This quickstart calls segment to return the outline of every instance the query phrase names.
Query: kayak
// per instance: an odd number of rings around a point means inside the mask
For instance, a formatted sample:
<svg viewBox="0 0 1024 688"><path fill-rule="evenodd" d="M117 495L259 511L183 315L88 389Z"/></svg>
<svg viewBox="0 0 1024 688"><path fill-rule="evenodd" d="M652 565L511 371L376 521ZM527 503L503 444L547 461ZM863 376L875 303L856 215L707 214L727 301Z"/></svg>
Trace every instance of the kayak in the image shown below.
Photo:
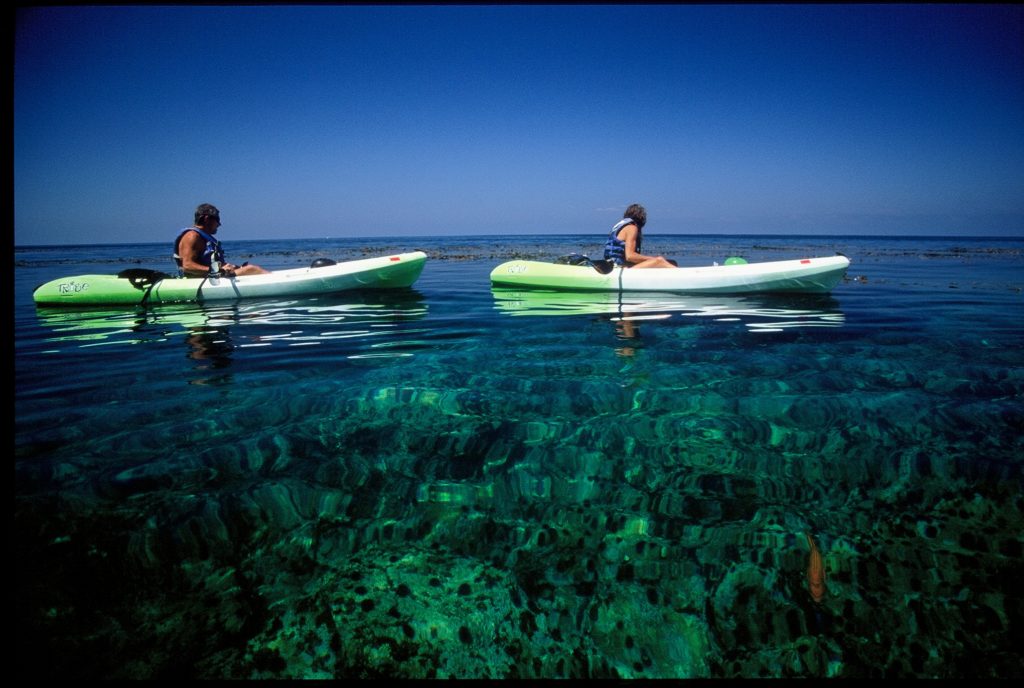
<svg viewBox="0 0 1024 688"><path fill-rule="evenodd" d="M521 260L509 261L494 268L490 274L492 285L574 291L644 291L727 294L780 293L828 293L843 279L851 261L843 255L832 256L779 261L676 268L638 269L613 267L601 261L589 261L585 264L568 264Z"/></svg>
<svg viewBox="0 0 1024 688"><path fill-rule="evenodd" d="M201 302L247 298L271 298L328 294L351 290L409 288L422 272L427 256L422 252L415 252L336 263L322 259L307 267L274 271L266 274L226 277L185 278L171 276L161 272L147 269L129 269L115 275L85 275L61 278L42 284L34 290L33 297L35 304L69 306L92 305L127 305L157 303Z"/></svg>

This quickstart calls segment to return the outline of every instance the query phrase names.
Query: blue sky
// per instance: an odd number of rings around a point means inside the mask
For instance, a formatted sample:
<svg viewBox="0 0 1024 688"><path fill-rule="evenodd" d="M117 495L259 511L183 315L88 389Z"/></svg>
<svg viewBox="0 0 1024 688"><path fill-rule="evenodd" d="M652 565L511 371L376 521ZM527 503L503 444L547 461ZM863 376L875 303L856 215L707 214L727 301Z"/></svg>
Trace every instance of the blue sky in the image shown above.
<svg viewBox="0 0 1024 688"><path fill-rule="evenodd" d="M648 233L935 234L1021 236L1024 225L1024 9L1013 5L878 5L312 6L59 7L19 9L16 16L14 78L14 216L16 245L170 240L200 202L212 202L223 211L223 240L302 237L562 233L604 233L632 201L648 207Z"/></svg>

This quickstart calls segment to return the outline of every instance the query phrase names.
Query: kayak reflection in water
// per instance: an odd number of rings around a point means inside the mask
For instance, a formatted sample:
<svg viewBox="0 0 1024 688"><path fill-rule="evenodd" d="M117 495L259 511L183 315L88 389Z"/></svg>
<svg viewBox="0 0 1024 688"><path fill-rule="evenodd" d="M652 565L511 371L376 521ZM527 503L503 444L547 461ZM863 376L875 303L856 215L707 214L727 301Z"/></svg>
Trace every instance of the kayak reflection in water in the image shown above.
<svg viewBox="0 0 1024 688"><path fill-rule="evenodd" d="M642 235L642 230L646 223L647 217L645 208L638 204L632 204L626 210L622 219L612 228L605 246L604 259L612 262L617 266L637 268L672 268L677 267L674 263L661 256L646 256L641 253Z"/></svg>
<svg viewBox="0 0 1024 688"><path fill-rule="evenodd" d="M225 276L229 278L237 276L264 274L271 272L257 265L246 262L239 266L226 261L220 242L214 236L221 225L219 211L214 205L203 203L196 208L193 227L182 229L175 242L174 258L181 276L190 277Z"/></svg>

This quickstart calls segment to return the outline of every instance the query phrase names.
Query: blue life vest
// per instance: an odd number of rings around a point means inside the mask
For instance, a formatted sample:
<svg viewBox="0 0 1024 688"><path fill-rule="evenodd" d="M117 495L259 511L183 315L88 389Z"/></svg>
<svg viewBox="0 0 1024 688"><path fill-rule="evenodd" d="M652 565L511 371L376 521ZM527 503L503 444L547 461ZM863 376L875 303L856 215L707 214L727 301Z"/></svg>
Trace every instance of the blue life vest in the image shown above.
<svg viewBox="0 0 1024 688"><path fill-rule="evenodd" d="M222 266L226 261L223 250L219 241L211 235L206 232L195 227L182 229L175 241L173 256L179 270L179 275L184 275L183 264L179 251L180 240L187 232L194 231L206 240L206 246L203 254L197 261L209 268L214 257Z"/></svg>
<svg viewBox="0 0 1024 688"><path fill-rule="evenodd" d="M618 232L625 227L631 224L637 224L634 219L626 217L622 219L612 228L605 246L604 253L604 259L611 261L618 266L625 266L630 265L626 260L625 253L626 249L625 242L618 238ZM638 229L636 237L635 250L638 254L641 250L642 234L638 224Z"/></svg>

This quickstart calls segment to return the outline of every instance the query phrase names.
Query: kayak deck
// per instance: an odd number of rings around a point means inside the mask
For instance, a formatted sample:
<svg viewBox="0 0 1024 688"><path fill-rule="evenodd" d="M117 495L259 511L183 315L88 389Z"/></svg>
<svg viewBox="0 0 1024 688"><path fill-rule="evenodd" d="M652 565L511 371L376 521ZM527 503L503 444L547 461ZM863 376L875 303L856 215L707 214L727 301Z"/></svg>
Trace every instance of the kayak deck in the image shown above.
<svg viewBox="0 0 1024 688"><path fill-rule="evenodd" d="M69 306L84 305L127 305L151 303L172 303L327 294L350 290L407 288L413 284L422 272L427 256L422 251L343 262L320 267L306 267L275 271L265 274L230 277L183 278L169 276L159 272L136 269L126 270L119 275L85 275L55 279L37 287L32 296L36 304Z"/></svg>
<svg viewBox="0 0 1024 688"><path fill-rule="evenodd" d="M844 278L851 261L843 255L793 260L698 267L650 269L616 268L605 274L588 265L570 265L522 260L509 261L494 268L489 276L493 285L576 291L646 291L729 294L774 293L828 293Z"/></svg>

